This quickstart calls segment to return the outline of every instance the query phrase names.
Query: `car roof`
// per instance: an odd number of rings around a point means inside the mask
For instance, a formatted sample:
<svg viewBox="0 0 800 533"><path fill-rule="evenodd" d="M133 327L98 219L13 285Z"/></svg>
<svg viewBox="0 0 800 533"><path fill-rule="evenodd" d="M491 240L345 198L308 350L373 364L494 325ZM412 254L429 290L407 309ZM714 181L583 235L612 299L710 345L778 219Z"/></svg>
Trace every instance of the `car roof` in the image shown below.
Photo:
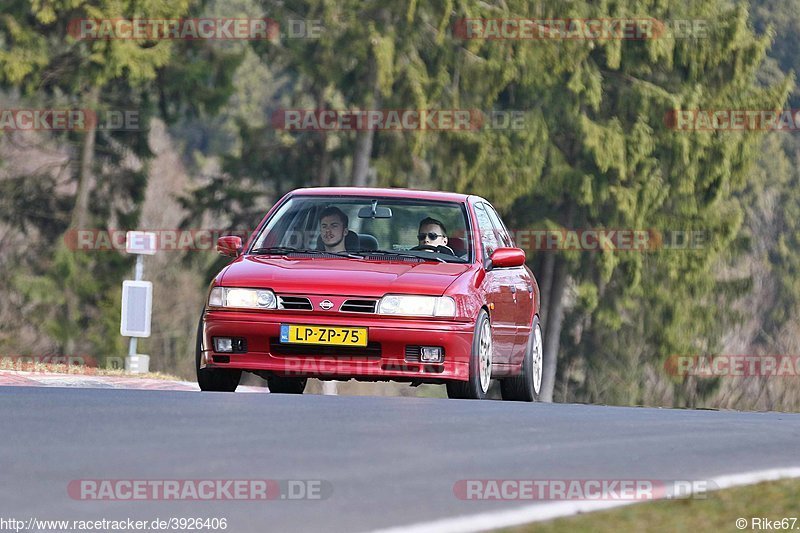
<svg viewBox="0 0 800 533"><path fill-rule="evenodd" d="M468 201L470 195L448 192L394 188L343 187L315 187L313 188L303 188L294 190L291 194L296 195L343 196L378 196L394 198L409 198L413 199L446 201L464 203Z"/></svg>

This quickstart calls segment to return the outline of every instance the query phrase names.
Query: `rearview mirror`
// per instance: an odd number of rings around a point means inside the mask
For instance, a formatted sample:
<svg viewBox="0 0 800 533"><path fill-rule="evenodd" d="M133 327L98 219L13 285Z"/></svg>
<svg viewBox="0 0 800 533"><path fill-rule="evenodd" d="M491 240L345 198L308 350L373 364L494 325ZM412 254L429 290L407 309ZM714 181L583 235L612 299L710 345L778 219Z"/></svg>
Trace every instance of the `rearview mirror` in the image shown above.
<svg viewBox="0 0 800 533"><path fill-rule="evenodd" d="M524 265L526 258L525 251L519 248L502 247L495 250L490 257L491 266L500 268L509 267L516 267Z"/></svg>
<svg viewBox="0 0 800 533"><path fill-rule="evenodd" d="M242 248L242 239L238 236L223 236L218 239L217 244L217 252L222 255L236 257L240 255Z"/></svg>
<svg viewBox="0 0 800 533"><path fill-rule="evenodd" d="M376 206L368 207L366 206L359 209L358 214L358 218L392 218L393 214L391 208L386 207L382 206Z"/></svg>

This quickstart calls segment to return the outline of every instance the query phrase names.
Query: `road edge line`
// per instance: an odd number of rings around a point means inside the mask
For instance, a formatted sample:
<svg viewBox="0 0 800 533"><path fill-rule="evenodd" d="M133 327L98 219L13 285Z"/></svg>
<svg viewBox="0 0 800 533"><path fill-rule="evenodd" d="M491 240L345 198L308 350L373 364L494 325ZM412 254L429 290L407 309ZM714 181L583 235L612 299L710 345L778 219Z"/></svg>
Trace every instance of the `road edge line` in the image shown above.
<svg viewBox="0 0 800 533"><path fill-rule="evenodd" d="M544 521L641 503L663 500L669 498L657 498L652 500L630 501L562 501L550 503L527 505L521 508L459 516L382 529L372 530L371 533L474 533ZM738 474L723 475L705 480L712 484L712 488L704 493L736 487L783 479L800 478L800 467L788 467L754 471Z"/></svg>

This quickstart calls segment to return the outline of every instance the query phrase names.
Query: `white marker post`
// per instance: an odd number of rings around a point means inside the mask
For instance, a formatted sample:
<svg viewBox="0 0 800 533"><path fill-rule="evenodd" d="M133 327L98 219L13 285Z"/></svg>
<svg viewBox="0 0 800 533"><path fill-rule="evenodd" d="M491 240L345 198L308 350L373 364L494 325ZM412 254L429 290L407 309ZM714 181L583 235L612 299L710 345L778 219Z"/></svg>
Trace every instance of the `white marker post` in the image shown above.
<svg viewBox="0 0 800 533"><path fill-rule="evenodd" d="M152 283L148 281L143 281L143 255L154 255L156 251L156 236L155 232L129 231L126 235L126 252L137 255L135 270L135 280L123 280L121 320L120 332L124 336L130 337L129 352L125 360L125 370L134 373L145 373L149 371L149 355L136 354L138 337L150 337L152 302Z"/></svg>

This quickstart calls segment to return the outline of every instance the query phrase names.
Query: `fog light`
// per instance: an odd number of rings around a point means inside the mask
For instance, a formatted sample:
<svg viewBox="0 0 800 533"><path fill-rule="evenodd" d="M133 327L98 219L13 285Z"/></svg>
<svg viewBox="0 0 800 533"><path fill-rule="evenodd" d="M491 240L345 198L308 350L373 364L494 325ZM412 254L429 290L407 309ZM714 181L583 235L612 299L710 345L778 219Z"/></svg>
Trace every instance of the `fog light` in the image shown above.
<svg viewBox="0 0 800 533"><path fill-rule="evenodd" d="M420 350L420 362L426 362L439 363L443 361L443 347L429 347L423 346Z"/></svg>
<svg viewBox="0 0 800 533"><path fill-rule="evenodd" d="M233 352L233 342L231 338L219 337L214 337L215 352Z"/></svg>

